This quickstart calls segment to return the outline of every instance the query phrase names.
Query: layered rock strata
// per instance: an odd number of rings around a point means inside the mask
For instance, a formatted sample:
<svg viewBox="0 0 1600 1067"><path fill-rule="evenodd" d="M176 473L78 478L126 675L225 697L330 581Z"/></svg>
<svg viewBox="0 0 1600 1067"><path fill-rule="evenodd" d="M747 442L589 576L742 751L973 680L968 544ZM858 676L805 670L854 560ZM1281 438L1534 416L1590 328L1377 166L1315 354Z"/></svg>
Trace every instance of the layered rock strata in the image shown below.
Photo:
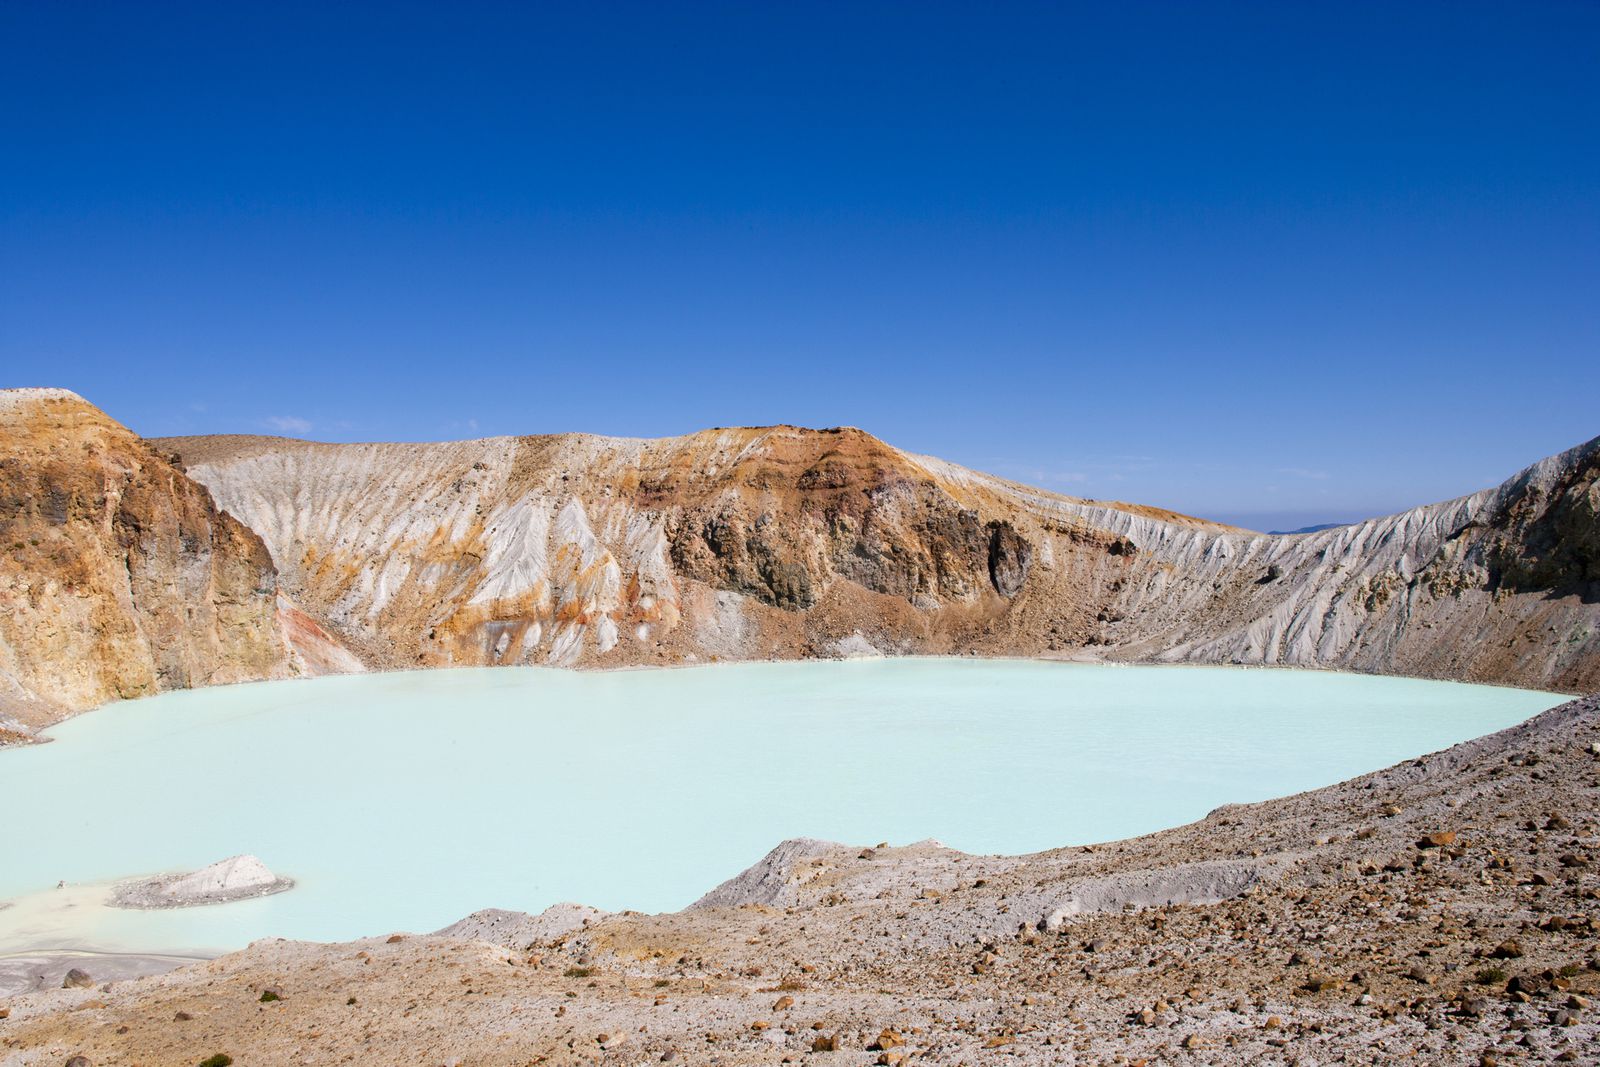
<svg viewBox="0 0 1600 1067"><path fill-rule="evenodd" d="M65 389L0 389L0 743L30 738L32 729L105 702L187 687L365 669L361 662L280 591L274 560L260 538L174 465L172 455L154 446Z"/></svg>
<svg viewBox="0 0 1600 1067"><path fill-rule="evenodd" d="M860 431L777 428L715 431L651 441L571 435L438 444L322 445L257 437L164 440L226 508L263 535L290 591L372 661L387 666L520 663L603 665L871 653L1086 655L1122 660L1293 665L1445 677L1579 691L1600 686L1600 440L1540 462L1492 490L1382 518L1303 535L1264 536L1149 508L1066 498L895 449Z"/></svg>

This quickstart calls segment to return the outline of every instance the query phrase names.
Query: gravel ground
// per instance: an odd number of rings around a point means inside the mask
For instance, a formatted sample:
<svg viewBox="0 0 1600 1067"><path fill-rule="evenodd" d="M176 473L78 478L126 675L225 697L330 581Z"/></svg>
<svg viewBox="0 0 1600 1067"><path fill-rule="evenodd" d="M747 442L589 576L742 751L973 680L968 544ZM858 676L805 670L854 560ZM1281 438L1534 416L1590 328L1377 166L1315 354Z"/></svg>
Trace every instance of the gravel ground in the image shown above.
<svg viewBox="0 0 1600 1067"><path fill-rule="evenodd" d="M1223 807L1197 823L1137 839L1021 857L972 857L928 843L897 847L792 841L688 910L659 916L564 909L540 918L488 912L434 935L393 934L339 945L270 941L162 976L26 994L0 1002L0 1064L194 1064L221 1052L240 1064L571 1064L575 1063L1064 1064L1600 1063L1600 1027L1592 1000L1600 991L1600 696L1553 709L1518 727L1333 787L1255 805Z"/></svg>

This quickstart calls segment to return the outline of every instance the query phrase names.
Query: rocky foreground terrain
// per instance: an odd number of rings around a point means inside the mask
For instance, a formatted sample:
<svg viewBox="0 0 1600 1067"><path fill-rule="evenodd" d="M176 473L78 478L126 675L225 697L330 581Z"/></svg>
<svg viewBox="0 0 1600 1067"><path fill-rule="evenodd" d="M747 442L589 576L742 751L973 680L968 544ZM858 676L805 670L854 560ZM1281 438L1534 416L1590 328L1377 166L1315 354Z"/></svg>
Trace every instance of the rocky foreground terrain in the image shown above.
<svg viewBox="0 0 1600 1067"><path fill-rule="evenodd" d="M857 429L729 428L652 441L569 434L430 444L323 444L257 436L142 440L75 394L60 390L0 390L0 732L0 743L107 700L218 682L397 667L537 663L596 667L873 653L1067 655L1134 661L1282 664L1466 679L1580 692L1600 688L1600 438L1534 465L1494 489L1354 525L1287 537L1255 534L1144 506L1064 497L896 449Z"/></svg>
<svg viewBox="0 0 1600 1067"><path fill-rule="evenodd" d="M1201 822L1138 839L1018 857L972 857L928 843L866 846L790 841L685 912L653 916L560 906L541 916L485 911L433 936L399 932L337 946L274 941L159 977L97 984L90 975L0 1004L0 1064L194 1065L221 1054L240 1064L842 1064L1600 1063L1600 697L1565 704L1509 730L1313 793L1215 811Z"/></svg>

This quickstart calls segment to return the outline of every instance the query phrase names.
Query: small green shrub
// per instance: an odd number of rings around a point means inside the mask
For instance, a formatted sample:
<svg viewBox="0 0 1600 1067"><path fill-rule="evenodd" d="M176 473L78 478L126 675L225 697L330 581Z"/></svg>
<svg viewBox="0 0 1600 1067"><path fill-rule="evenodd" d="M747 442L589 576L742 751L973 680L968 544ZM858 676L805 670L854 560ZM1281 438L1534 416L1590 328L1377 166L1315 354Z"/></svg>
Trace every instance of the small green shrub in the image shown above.
<svg viewBox="0 0 1600 1067"><path fill-rule="evenodd" d="M1500 967L1488 967L1478 971L1475 978L1478 984L1485 985L1493 985L1506 981L1508 974Z"/></svg>
<svg viewBox="0 0 1600 1067"><path fill-rule="evenodd" d="M593 974L593 970L588 967L570 967L563 972L563 976L569 978L585 978L589 977Z"/></svg>
<svg viewBox="0 0 1600 1067"><path fill-rule="evenodd" d="M667 979L658 979L653 982L655 988L664 988L670 986L671 982Z"/></svg>
<svg viewBox="0 0 1600 1067"><path fill-rule="evenodd" d="M260 995L259 1002L266 1003L278 1001L282 999L279 994L271 990L267 990Z"/></svg>
<svg viewBox="0 0 1600 1067"><path fill-rule="evenodd" d="M217 1053L201 1061L196 1067L229 1067L233 1062L232 1057L224 1053Z"/></svg>

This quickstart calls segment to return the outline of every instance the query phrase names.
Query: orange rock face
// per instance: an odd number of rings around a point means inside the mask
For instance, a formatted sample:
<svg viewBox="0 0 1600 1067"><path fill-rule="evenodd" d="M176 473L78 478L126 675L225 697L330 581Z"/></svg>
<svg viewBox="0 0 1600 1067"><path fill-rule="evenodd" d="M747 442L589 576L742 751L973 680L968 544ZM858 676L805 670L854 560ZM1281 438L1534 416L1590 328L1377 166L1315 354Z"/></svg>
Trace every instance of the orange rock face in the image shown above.
<svg viewBox="0 0 1600 1067"><path fill-rule="evenodd" d="M276 574L266 548L246 526L215 508L209 493L127 429L71 393L21 389L0 395L0 712L26 725L38 725L107 700L140 696L174 688L279 676L289 673L289 655L275 617Z"/></svg>

